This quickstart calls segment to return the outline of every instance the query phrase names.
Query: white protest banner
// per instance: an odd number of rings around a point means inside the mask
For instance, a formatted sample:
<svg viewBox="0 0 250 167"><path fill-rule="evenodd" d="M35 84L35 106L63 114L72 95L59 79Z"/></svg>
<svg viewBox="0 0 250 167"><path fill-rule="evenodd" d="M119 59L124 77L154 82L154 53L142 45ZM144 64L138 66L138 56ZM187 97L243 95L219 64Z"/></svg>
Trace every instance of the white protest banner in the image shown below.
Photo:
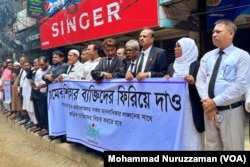
<svg viewBox="0 0 250 167"><path fill-rule="evenodd" d="M5 80L4 83L4 103L8 103L7 104L11 103L11 81L9 80Z"/></svg>
<svg viewBox="0 0 250 167"><path fill-rule="evenodd" d="M97 84L93 81L67 81L60 83L54 83L49 86L48 102L49 108L50 134L54 135L66 133L67 140L80 143L87 146L100 151L111 150L180 150L181 135L182 127L183 111L185 100L185 88L186 84L183 79L173 79L167 80L163 78L151 78L140 81L131 81L129 82L124 79L105 80L101 83Z"/></svg>

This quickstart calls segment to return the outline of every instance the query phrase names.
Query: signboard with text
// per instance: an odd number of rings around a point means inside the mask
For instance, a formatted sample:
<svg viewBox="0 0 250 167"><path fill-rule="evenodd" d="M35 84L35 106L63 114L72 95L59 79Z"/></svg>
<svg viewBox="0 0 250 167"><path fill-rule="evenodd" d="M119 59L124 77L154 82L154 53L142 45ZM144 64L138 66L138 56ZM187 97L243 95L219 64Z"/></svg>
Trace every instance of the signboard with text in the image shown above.
<svg viewBox="0 0 250 167"><path fill-rule="evenodd" d="M207 22L207 27L208 29L212 29L214 26L214 24L217 20L222 19L230 19L235 22L236 25L250 24L250 1L248 0L207 0L206 2Z"/></svg>
<svg viewBox="0 0 250 167"><path fill-rule="evenodd" d="M44 4L43 0L27 0L27 16L34 18L40 18L44 16Z"/></svg>
<svg viewBox="0 0 250 167"><path fill-rule="evenodd" d="M132 0L121 1L109 0L85 0L78 3L76 9L76 6L69 7L69 10L63 9L57 12L51 17L47 18L40 27L41 48L44 50L50 48L88 41L102 38L123 33L127 33L147 27L154 27L158 26L158 10L157 1L153 0L148 0L146 4L145 1L141 0L136 1ZM70 10L76 12L67 12Z"/></svg>

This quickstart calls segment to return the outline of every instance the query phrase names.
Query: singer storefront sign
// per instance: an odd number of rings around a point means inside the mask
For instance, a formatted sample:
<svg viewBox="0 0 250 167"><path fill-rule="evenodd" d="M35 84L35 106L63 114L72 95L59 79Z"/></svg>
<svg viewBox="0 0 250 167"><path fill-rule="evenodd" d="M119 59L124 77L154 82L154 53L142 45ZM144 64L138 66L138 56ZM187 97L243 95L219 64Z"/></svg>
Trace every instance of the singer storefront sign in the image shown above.
<svg viewBox="0 0 250 167"><path fill-rule="evenodd" d="M76 13L69 12L65 8L59 11L51 17L47 18L45 22L40 26L41 47L43 50L55 47L78 43L101 38L124 33L135 31L141 29L145 27L154 27L158 26L157 1L153 0L148 0L147 3L141 0L134 1L134 0L119 1L111 0L86 0L79 3L75 12ZM74 6L70 7L73 8Z"/></svg>

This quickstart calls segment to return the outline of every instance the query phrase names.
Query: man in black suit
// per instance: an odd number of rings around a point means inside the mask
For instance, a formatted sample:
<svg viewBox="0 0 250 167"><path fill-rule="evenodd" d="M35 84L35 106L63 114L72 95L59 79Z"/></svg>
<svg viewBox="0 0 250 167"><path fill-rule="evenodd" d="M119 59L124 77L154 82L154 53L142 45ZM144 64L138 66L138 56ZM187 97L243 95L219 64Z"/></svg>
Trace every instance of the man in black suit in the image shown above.
<svg viewBox="0 0 250 167"><path fill-rule="evenodd" d="M141 56L140 55L140 46L138 40L132 39L127 42L126 42L125 46L126 52L127 58L126 56L127 64L127 68L125 76L126 80L133 80L136 74L135 75L136 69L137 57Z"/></svg>
<svg viewBox="0 0 250 167"><path fill-rule="evenodd" d="M114 39L110 38L106 39L105 39L102 44L103 49L106 56L101 59L94 70L91 71L91 74L92 78L98 82L99 82L103 79L123 78L124 78L126 70L126 59L124 59L121 57L116 55L117 47L116 41Z"/></svg>
<svg viewBox="0 0 250 167"><path fill-rule="evenodd" d="M138 59L136 67L136 77L139 81L145 78L156 77L163 77L166 73L167 75L168 63L168 59L166 51L163 49L153 46L154 38L154 31L151 29L143 29L140 34L139 38L139 42L142 48L140 57Z"/></svg>

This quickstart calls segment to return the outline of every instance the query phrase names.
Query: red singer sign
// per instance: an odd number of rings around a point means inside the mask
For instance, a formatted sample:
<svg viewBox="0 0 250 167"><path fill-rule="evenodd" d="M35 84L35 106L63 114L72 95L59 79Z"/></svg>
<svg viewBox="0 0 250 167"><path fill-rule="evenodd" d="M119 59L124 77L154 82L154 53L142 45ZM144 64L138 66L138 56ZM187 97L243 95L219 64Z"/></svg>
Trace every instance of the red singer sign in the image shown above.
<svg viewBox="0 0 250 167"><path fill-rule="evenodd" d="M62 9L56 13L51 17L46 18L44 22L40 25L40 32L41 48L44 50L55 47L88 41L115 35L129 32L141 29L145 27L153 27L158 26L158 5L156 0L96 0L82 0L77 6L73 5L68 8L70 9Z"/></svg>

